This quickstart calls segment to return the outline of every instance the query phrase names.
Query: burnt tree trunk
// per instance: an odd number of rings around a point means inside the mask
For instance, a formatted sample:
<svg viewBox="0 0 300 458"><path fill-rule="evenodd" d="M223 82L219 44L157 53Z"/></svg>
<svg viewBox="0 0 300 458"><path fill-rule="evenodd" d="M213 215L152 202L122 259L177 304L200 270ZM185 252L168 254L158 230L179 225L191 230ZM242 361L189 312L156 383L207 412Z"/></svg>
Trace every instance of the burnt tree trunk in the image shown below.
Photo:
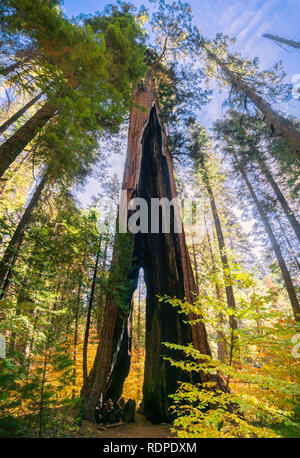
<svg viewBox="0 0 300 458"><path fill-rule="evenodd" d="M126 323L127 318L126 301L124 300L122 312L119 309L121 304L120 297L122 296L121 291L125 288L131 265L123 269L119 262L122 256L122 251L121 247L123 239L122 234L116 234L114 250L108 285L103 320L103 324L96 355L93 365L86 382L82 387L81 396L83 400L82 405L82 413L84 418L90 421L95 421L95 414L96 408L103 400L103 396L107 383L113 360L113 351L116 344L114 336L120 334L117 343L124 332L125 326L122 326L123 316Z"/></svg>
<svg viewBox="0 0 300 458"><path fill-rule="evenodd" d="M206 376L198 374L191 376L174 367L164 360L164 355L181 360L184 356L167 348L161 343L170 342L184 345L192 341L195 347L203 354L211 355L203 322L192 326L185 323L183 318L171 305L159 301L158 296L168 295L192 301L197 291L185 239L184 233L174 233L173 225L169 233L156 233L116 234L116 242L126 236L132 248L130 253L126 251L125 267L121 267L123 278L118 282L117 287L122 290L128 285L122 301L116 299L116 289L114 270L124 262L124 256L117 245L114 250L110 286L114 291L109 290L107 297L102 334L93 367L86 383L82 390L84 418L94 421L95 407L105 399L118 400L122 393L123 385L130 368L132 295L137 286L139 269L143 267L147 289L146 308L146 352L143 394L143 410L147 418L154 423L168 421L170 417L168 395L177 391L177 380L202 381L207 380ZM142 86L136 88L134 96L135 108L131 110L126 163L122 188L127 191L127 203L134 197L144 198L148 204L148 225L151 226L150 198L164 198L172 199L176 197L176 192L172 160L166 144L166 136L159 115L159 109L154 81L148 77ZM224 389L225 385L221 377L215 377L219 388ZM143 106L146 110L139 110L137 106ZM197 317L190 315L191 321Z"/></svg>

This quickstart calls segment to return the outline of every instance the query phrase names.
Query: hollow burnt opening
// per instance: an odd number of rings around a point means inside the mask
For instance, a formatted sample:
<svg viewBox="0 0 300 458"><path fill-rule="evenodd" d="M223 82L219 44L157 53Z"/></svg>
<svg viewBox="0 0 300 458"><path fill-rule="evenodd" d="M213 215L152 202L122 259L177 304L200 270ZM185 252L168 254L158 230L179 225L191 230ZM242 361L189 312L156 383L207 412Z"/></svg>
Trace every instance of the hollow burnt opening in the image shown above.
<svg viewBox="0 0 300 458"><path fill-rule="evenodd" d="M151 109L148 122L142 137L142 157L138 185L133 196L144 198L148 204L148 218L149 230L147 234L139 233L134 236L134 247L128 281L131 285L127 300L128 314L119 313L114 334L114 347L111 371L106 391L105 398L117 401L121 397L125 380L129 372L132 340L131 331L132 300L133 294L137 287L139 270L143 269L147 291L146 306L146 325L145 348L146 352L144 376L142 409L148 420L154 423L168 422L171 418L169 410L170 402L169 394L174 393L178 386L178 380L191 380L190 376L184 373L179 369L171 366L164 358L182 359L183 355L165 347L162 342L170 342L184 345L192 341L191 328L184 323L182 318L172 306L164 302L160 302L158 296L167 295L173 297L184 298L183 268L181 258L178 235L174 233L174 224L171 223L171 233L163 233L161 221L158 234L151 233L151 198L158 198L167 197L170 201L172 197L170 181L170 168L162 149L162 132L155 105Z"/></svg>

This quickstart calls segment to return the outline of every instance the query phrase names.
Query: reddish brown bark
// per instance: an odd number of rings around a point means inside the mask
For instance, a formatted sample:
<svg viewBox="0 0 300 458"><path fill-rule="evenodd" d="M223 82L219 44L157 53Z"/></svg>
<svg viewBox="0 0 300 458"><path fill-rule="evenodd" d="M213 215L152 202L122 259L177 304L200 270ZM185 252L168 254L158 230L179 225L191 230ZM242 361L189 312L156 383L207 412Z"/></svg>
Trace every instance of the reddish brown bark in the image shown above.
<svg viewBox="0 0 300 458"><path fill-rule="evenodd" d="M83 417L89 420L94 420L94 412L100 398L104 396L116 400L120 397L124 381L129 371L131 342L131 301L133 292L137 286L138 274L140 267L144 268L147 289L146 312L146 354L143 396L143 407L147 418L154 422L167 421L171 415L168 410L170 402L168 395L177 390L177 380L185 380L187 376L164 360L163 355L182 360L182 355L164 347L162 342L173 342L185 345L192 340L195 346L201 353L210 355L205 326L201 323L190 327L171 305L159 302L157 296L169 295L192 301L197 291L185 239L184 233L167 233L145 234L128 235L132 248L132 253L126 257L127 269L123 269L123 278L119 279L118 287L124 286L129 280L129 291L122 304L118 303L115 292L116 286L111 279L106 304L103 329L94 364L82 393L83 399ZM127 191L127 203L133 197L143 197L149 204L152 197L159 198L166 197L170 200L176 197L176 191L172 159L167 147L166 136L160 118L159 105L154 81L149 78L135 90L134 97L135 107L131 110L126 161L122 188ZM120 249L115 245L112 269L116 269L118 264L122 262ZM203 382L207 378L196 373L194 380ZM224 384L220 377L215 378L219 387L224 389ZM190 314L191 321L199 317ZM114 278L114 271L109 277ZM117 234L116 241L121 237Z"/></svg>

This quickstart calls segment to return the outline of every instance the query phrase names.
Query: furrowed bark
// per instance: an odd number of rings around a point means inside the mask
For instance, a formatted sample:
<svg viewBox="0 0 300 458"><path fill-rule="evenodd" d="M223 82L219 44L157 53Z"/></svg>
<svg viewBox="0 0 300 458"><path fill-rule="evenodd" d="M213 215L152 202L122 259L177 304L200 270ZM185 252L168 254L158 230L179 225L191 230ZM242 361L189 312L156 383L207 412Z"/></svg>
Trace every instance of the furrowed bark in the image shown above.
<svg viewBox="0 0 300 458"><path fill-rule="evenodd" d="M113 294L111 292L107 295L103 321L104 323L98 345L96 355L93 366L88 376L86 383L83 385L81 393L82 401L82 414L84 419L94 422L95 420L95 410L103 396L110 370L113 350L113 341L118 313L118 306L114 300ZM111 273L117 264L117 254L114 252L114 258L112 262ZM109 291L117 285L108 284Z"/></svg>
<svg viewBox="0 0 300 458"><path fill-rule="evenodd" d="M182 359L182 355L163 346L162 342L173 342L184 345L192 341L195 347L203 354L211 355L204 324L187 325L184 320L171 305L159 301L157 296L185 297L192 303L197 291L185 239L184 233L174 233L173 229L170 233L149 233L127 234L132 252L128 257L127 269L122 273L121 284L128 287L128 292L120 305L114 294L117 285L112 283L114 276L111 270L108 288L110 292L107 298L102 333L93 367L82 391L83 403L83 418L94 421L95 409L104 398L118 400L121 395L124 382L130 368L132 295L137 286L139 269L144 268L147 289L146 310L146 355L143 394L143 410L148 419L155 423L170 420L169 408L170 402L168 395L176 391L177 381L190 379L187 375L164 360L163 356L170 356L174 359ZM167 148L166 135L162 126L154 81L149 78L135 90L134 98L135 106L131 111L126 162L122 188L127 191L127 204L133 196L146 199L150 211L150 199L166 197L170 200L177 197L171 156ZM121 252L115 243L112 268L116 270ZM215 376L215 380L219 389L225 389L225 385L221 377ZM192 375L193 380L198 382L208 379L202 374ZM192 314L188 318L194 320L199 318ZM144 111L135 107L143 105ZM117 242L122 234L116 234Z"/></svg>

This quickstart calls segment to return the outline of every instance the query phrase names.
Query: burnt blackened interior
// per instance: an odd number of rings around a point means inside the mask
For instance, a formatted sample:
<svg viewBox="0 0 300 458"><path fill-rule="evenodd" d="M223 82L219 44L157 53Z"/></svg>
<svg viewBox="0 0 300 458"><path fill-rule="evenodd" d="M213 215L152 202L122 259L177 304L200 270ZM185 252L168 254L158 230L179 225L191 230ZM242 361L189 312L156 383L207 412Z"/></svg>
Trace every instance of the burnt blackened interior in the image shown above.
<svg viewBox="0 0 300 458"><path fill-rule="evenodd" d="M171 233L167 234L161 232L161 223L159 233L151 234L151 213L150 208L151 198L159 198L166 197L171 200L170 173L166 158L162 152L162 132L155 106L150 111L149 120L142 138L142 156L139 183L135 196L144 198L148 204L148 219L149 229L148 234L139 233L135 235L132 267L128 280L132 283L127 301L128 309L132 306L132 297L138 283L139 270L143 267L145 283L147 288L146 309L146 352L143 393L143 410L148 419L154 423L159 423L170 419L168 395L177 391L177 380L186 380L186 375L163 359L163 355L182 360L182 354L168 350L161 342L174 342L180 344L185 344L192 341L190 329L184 322L182 318L172 306L164 302L160 302L157 296L168 295L172 297L184 298L183 273L179 247L178 234L174 234L174 225L171 223ZM117 400L121 397L124 382L129 372L130 366L131 336L129 323L131 318L127 315L119 316L115 333L114 346L113 366L106 394L106 398ZM174 219L171 213L171 221Z"/></svg>

